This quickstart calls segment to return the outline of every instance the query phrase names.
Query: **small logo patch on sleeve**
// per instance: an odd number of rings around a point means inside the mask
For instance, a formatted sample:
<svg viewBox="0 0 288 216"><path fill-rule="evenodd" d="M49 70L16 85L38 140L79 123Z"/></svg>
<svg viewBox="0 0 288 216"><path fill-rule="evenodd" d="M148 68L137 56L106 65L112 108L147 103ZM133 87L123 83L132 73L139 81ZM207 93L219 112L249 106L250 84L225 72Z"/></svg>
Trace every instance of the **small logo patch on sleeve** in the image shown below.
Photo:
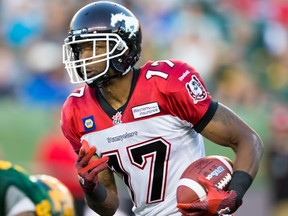
<svg viewBox="0 0 288 216"><path fill-rule="evenodd" d="M191 80L190 82L186 83L186 88L188 92L190 97L193 99L195 105L198 101L202 101L206 99L207 95L207 92L202 84L197 77L198 76L192 75Z"/></svg>
<svg viewBox="0 0 288 216"><path fill-rule="evenodd" d="M89 132L96 129L96 125L94 120L94 116L89 116L87 117L82 119L82 120L84 127L85 131L88 132Z"/></svg>

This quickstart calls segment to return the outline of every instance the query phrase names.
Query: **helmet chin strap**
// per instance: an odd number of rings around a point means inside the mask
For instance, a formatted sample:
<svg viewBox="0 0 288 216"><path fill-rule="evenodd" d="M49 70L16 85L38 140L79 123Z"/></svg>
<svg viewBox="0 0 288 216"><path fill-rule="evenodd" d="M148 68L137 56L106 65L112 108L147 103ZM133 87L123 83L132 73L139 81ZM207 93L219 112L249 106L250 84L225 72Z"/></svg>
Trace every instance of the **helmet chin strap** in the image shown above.
<svg viewBox="0 0 288 216"><path fill-rule="evenodd" d="M87 85L92 88L99 87L97 88L101 88L107 85L110 80L116 78L126 75L131 69L131 66L128 67L124 72L120 72L116 70L113 64L111 64L112 67L114 71L117 71L117 73L112 75L105 74L101 77L97 78L99 79L94 80L90 83L87 82Z"/></svg>
<svg viewBox="0 0 288 216"><path fill-rule="evenodd" d="M99 87L97 88L101 88L107 85L110 80L116 78L120 77L124 74L118 73L116 74L110 75L106 74L99 78L95 80L90 83L87 82L87 85L92 88Z"/></svg>

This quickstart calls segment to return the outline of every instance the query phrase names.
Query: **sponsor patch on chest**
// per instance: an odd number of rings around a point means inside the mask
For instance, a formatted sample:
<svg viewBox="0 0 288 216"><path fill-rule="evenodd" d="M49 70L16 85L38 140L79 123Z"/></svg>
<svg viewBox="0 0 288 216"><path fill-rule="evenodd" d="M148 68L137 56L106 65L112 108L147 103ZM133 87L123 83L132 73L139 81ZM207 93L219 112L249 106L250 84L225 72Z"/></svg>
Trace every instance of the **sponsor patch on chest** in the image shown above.
<svg viewBox="0 0 288 216"><path fill-rule="evenodd" d="M82 123L83 123L85 131L88 132L89 132L96 129L96 125L94 120L94 116L90 116L86 117L82 119Z"/></svg>
<svg viewBox="0 0 288 216"><path fill-rule="evenodd" d="M132 113L134 118L136 119L145 117L150 116L155 114L160 113L160 109L158 103L156 102L152 102L154 103L151 103L134 107L132 109Z"/></svg>

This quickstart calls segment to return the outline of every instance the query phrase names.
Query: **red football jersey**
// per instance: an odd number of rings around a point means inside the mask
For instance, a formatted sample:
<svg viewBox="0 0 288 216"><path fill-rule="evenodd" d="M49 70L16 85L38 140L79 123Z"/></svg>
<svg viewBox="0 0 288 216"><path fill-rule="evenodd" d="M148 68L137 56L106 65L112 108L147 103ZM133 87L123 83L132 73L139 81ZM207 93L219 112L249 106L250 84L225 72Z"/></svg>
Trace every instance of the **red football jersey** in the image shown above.
<svg viewBox="0 0 288 216"><path fill-rule="evenodd" d="M207 112L212 100L199 74L187 64L179 61L171 60L149 62L138 70L134 71L134 75L131 93L126 104L118 110L112 109L98 93L96 89L86 86L75 90L67 99L63 107L61 123L63 132L72 145L75 151L79 150L83 139L87 140L90 145L96 145L98 156L109 156L109 168L122 178L129 190L134 206L133 210L136 215L165 215L177 214L176 190L179 179L185 168L195 160L205 155L203 137L192 128Z"/></svg>

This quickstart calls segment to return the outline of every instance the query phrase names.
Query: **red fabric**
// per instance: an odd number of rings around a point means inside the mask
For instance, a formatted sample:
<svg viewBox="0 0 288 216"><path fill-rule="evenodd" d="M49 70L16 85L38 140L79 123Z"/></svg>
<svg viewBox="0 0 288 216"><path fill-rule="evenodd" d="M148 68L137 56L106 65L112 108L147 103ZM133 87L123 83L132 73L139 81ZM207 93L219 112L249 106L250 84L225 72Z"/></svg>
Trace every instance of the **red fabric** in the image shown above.
<svg viewBox="0 0 288 216"><path fill-rule="evenodd" d="M179 117L181 119L190 122L194 125L204 116L210 104L212 99L204 84L200 75L194 68L183 62L174 60L157 62L149 62L141 68L137 84L125 109L127 111L122 114L121 119L122 123L134 123L138 121L130 110L140 105L152 103L156 101L160 111L157 115L162 116L167 114ZM96 90L87 86L75 90L68 98L63 106L61 118L63 133L69 140L75 151L79 150L81 146L80 139L87 134L112 128L115 124L105 112L96 99ZM193 88L192 83L199 85L197 89L203 93L193 92ZM91 128L84 124L89 120ZM146 119L151 118L156 116L156 114L151 116L147 116ZM143 92L149 92L144 95Z"/></svg>
<svg viewBox="0 0 288 216"><path fill-rule="evenodd" d="M38 144L38 148L36 152L36 156L35 159L38 164L35 165L40 166L40 170L59 179L62 182L69 188L74 197L80 198L84 196L81 188L79 184L76 170L74 166L78 155L74 152L66 138L63 135L55 133L57 134L50 134L44 137L40 141Z"/></svg>

